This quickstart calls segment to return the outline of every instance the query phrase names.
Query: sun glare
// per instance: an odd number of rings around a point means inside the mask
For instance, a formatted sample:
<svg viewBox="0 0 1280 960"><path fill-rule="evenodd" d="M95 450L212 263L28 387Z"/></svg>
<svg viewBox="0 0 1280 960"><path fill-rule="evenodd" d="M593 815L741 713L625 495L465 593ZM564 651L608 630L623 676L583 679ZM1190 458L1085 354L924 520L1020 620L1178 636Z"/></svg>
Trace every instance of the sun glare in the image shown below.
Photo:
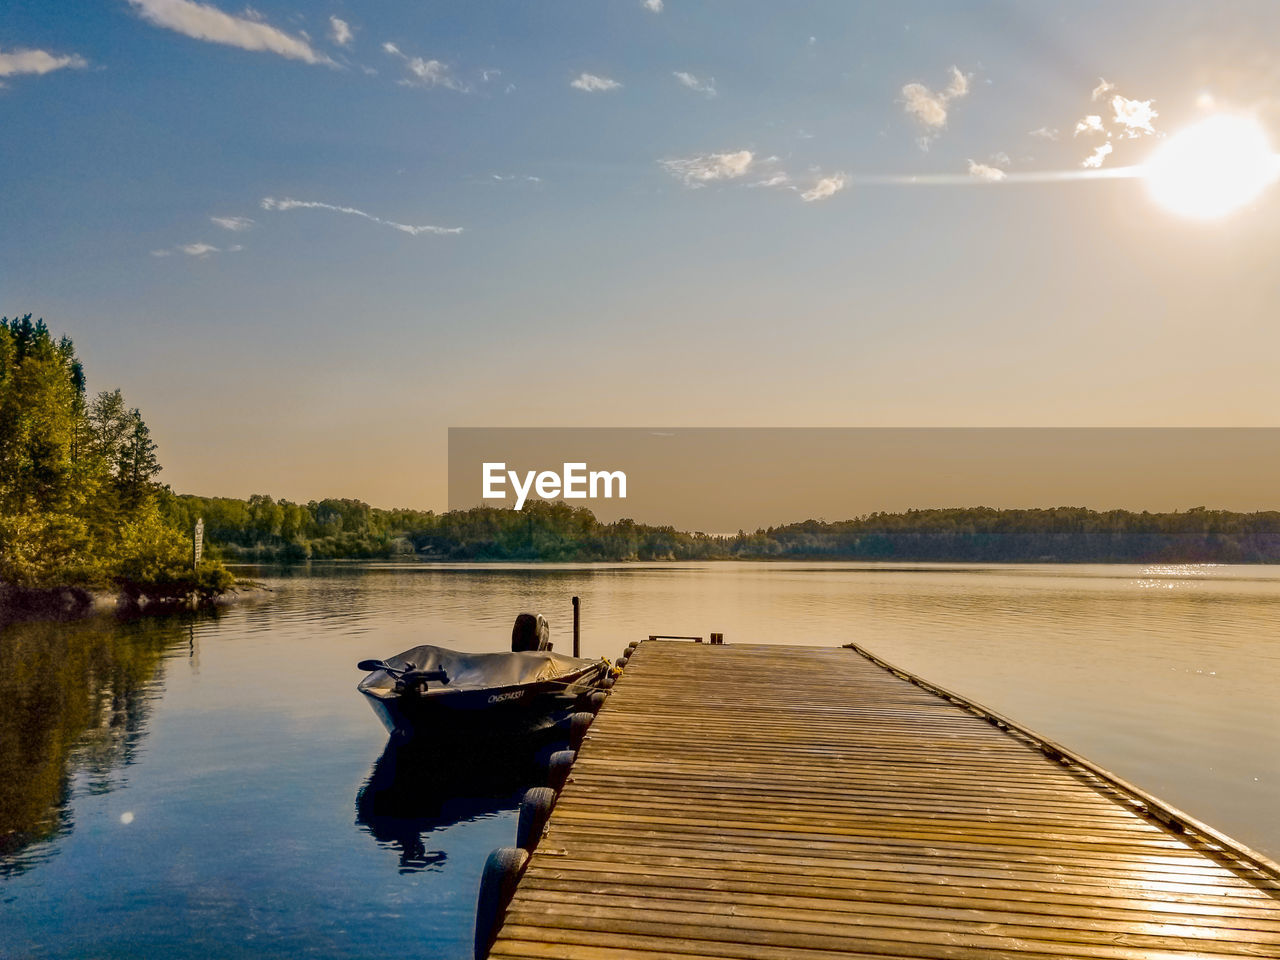
<svg viewBox="0 0 1280 960"><path fill-rule="evenodd" d="M1251 117L1221 114L1206 119L1178 133L1159 148L1146 164L1143 173L1151 197L1162 207L1181 216L1198 219L1210 219L1224 216L1252 202L1280 175L1280 163L1262 127Z"/></svg>

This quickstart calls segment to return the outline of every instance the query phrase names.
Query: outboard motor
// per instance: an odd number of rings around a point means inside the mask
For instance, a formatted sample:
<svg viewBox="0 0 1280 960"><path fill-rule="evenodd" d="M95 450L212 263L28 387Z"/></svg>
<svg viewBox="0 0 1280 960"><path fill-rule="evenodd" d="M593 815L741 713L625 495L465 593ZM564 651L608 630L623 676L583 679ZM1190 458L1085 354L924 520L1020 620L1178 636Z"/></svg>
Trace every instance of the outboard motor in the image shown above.
<svg viewBox="0 0 1280 960"><path fill-rule="evenodd" d="M511 648L512 652L531 651L549 651L553 648L549 638L549 627L544 617L540 614L522 613L517 616L512 630Z"/></svg>

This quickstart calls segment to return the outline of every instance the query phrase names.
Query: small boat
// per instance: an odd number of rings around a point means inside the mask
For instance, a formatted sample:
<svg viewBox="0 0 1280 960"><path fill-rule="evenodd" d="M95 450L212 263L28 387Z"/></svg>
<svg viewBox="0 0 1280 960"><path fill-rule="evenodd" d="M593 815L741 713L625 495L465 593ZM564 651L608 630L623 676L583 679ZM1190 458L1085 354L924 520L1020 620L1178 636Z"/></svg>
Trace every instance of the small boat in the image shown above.
<svg viewBox="0 0 1280 960"><path fill-rule="evenodd" d="M576 658L552 652L545 619L526 613L517 618L510 653L467 653L431 645L417 646L385 661L366 660L357 665L370 673L357 685L390 733L403 739L428 737L440 743L481 739L522 737L545 732L566 725L571 714L586 707L588 698L609 674L609 661Z"/></svg>

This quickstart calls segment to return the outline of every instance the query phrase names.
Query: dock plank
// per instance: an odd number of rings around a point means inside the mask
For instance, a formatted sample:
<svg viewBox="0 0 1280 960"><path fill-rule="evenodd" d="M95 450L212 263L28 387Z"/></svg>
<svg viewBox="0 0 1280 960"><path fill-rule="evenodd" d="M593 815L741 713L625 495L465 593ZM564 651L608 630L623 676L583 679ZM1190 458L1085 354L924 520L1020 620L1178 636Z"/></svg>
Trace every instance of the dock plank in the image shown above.
<svg viewBox="0 0 1280 960"><path fill-rule="evenodd" d="M1052 758L962 704L903 679L847 649L744 645L715 646L656 640L641 643L592 727L512 900L490 956L507 960L710 960L841 960L894 957L939 960L1086 958L1105 960L1280 958L1280 882L1210 839L1186 834L1150 818L1097 773Z"/></svg>

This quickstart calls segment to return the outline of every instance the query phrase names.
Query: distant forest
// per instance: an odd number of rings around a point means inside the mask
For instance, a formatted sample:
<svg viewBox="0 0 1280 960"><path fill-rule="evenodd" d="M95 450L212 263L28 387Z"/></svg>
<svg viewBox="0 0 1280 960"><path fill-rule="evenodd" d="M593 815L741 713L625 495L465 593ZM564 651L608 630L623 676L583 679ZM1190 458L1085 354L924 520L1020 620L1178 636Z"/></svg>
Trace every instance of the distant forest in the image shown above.
<svg viewBox="0 0 1280 960"><path fill-rule="evenodd" d="M273 562L315 559L383 559L559 561L624 561L736 559L1015 562L1179 562L1280 563L1280 512L1236 513L1197 507L1183 512L1155 513L1068 508L1001 510L981 507L877 513L837 522L811 520L722 537L625 520L602 524L589 510L555 502L531 501L521 512L491 507L442 513L374 508L360 501L331 499L300 504L259 494L246 500L168 495L161 498L161 510L172 525L186 529L202 515L207 539L225 560Z"/></svg>

